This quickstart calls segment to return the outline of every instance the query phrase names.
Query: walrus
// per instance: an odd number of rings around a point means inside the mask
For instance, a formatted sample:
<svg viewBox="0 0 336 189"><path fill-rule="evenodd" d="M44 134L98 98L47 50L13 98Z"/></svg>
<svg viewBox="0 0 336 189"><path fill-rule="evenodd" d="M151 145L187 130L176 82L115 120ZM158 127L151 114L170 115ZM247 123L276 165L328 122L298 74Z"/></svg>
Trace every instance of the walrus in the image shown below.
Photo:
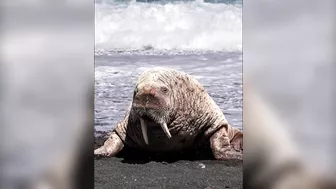
<svg viewBox="0 0 336 189"><path fill-rule="evenodd" d="M134 90L133 99L131 105L122 121L118 123L102 146L94 151L95 156L114 157L123 149L125 145L137 149L153 152L174 152L193 149L207 142L215 159L221 160L238 159L242 159L243 153L243 132L229 124L220 108L209 95L201 84L189 74L169 68L159 67L155 67L143 72L139 77Z"/></svg>
<svg viewBox="0 0 336 189"><path fill-rule="evenodd" d="M246 144L245 149L243 173L244 177L243 183L244 188L253 189L332 189L336 188L336 182L334 176L322 174L311 168L309 164L303 160L299 152L299 148L289 133L285 123L277 114L271 105L258 91L255 87L250 76L245 76L243 81L244 91L243 100L244 98L243 111L244 129L246 134L245 141Z"/></svg>

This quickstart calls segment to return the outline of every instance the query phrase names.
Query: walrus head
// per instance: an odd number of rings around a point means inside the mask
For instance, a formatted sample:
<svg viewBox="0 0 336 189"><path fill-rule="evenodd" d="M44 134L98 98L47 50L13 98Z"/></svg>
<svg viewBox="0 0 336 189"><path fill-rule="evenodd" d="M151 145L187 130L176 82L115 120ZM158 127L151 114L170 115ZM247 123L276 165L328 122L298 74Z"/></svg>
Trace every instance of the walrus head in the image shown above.
<svg viewBox="0 0 336 189"><path fill-rule="evenodd" d="M169 81L171 80L170 70L165 68L155 68L146 71L142 74L140 76L134 91L133 101L132 108L137 115L140 119L142 133L145 141L147 145L148 143L147 122L154 122L158 125L160 125L163 131L168 138L172 138L168 128L167 124L170 120L170 113L173 105L172 94L172 89L171 85Z"/></svg>

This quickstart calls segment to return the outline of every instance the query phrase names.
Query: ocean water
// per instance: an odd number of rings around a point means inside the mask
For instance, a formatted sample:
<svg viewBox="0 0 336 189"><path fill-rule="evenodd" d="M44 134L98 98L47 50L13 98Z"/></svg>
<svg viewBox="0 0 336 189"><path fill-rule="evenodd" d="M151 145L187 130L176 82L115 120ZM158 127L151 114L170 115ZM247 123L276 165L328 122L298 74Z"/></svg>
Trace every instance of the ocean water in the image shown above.
<svg viewBox="0 0 336 189"><path fill-rule="evenodd" d="M190 74L200 81L210 95L220 107L231 125L242 129L242 1L199 1L114 1L96 1L95 34L95 134L108 131L114 128L118 122L122 120L132 100L133 89L138 76L145 70L151 67L160 66L170 67Z"/></svg>

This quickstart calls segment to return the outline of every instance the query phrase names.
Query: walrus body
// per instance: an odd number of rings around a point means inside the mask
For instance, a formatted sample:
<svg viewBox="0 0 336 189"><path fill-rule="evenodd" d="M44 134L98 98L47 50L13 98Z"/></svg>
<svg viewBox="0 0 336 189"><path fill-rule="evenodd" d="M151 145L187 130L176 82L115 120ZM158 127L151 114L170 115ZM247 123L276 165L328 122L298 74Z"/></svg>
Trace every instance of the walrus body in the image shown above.
<svg viewBox="0 0 336 189"><path fill-rule="evenodd" d="M245 75L243 84L244 86L244 129L247 134L245 140L247 141L244 160L244 187L251 189L332 189L336 188L335 178L331 175L320 174L321 172L311 169L310 162L305 162L299 154L300 150L295 142L291 138L282 119L280 119L272 107L255 88L252 82L250 82L251 78Z"/></svg>
<svg viewBox="0 0 336 189"><path fill-rule="evenodd" d="M189 75L172 69L164 68L152 68L141 74L135 87L132 104L125 117L115 128L109 138L102 147L95 150L95 155L114 156L126 145L132 147L144 150L158 152L170 152L191 149L210 141L210 146L216 159L242 159L242 146L243 136L242 132L237 129L231 127L228 123L222 111L204 89L200 83Z"/></svg>

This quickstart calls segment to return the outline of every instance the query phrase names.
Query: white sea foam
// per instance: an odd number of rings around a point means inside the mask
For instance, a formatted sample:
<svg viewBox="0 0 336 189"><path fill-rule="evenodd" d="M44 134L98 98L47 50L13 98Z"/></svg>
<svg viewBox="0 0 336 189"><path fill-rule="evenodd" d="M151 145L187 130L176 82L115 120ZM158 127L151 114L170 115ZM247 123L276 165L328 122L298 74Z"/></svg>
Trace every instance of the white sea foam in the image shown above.
<svg viewBox="0 0 336 189"><path fill-rule="evenodd" d="M205 3L201 1L168 3L142 3L133 1L126 3L96 3L95 30L95 39L96 51L103 52L120 50L121 51L127 51L147 49L164 50L201 51L242 51L242 5L218 3Z"/></svg>

